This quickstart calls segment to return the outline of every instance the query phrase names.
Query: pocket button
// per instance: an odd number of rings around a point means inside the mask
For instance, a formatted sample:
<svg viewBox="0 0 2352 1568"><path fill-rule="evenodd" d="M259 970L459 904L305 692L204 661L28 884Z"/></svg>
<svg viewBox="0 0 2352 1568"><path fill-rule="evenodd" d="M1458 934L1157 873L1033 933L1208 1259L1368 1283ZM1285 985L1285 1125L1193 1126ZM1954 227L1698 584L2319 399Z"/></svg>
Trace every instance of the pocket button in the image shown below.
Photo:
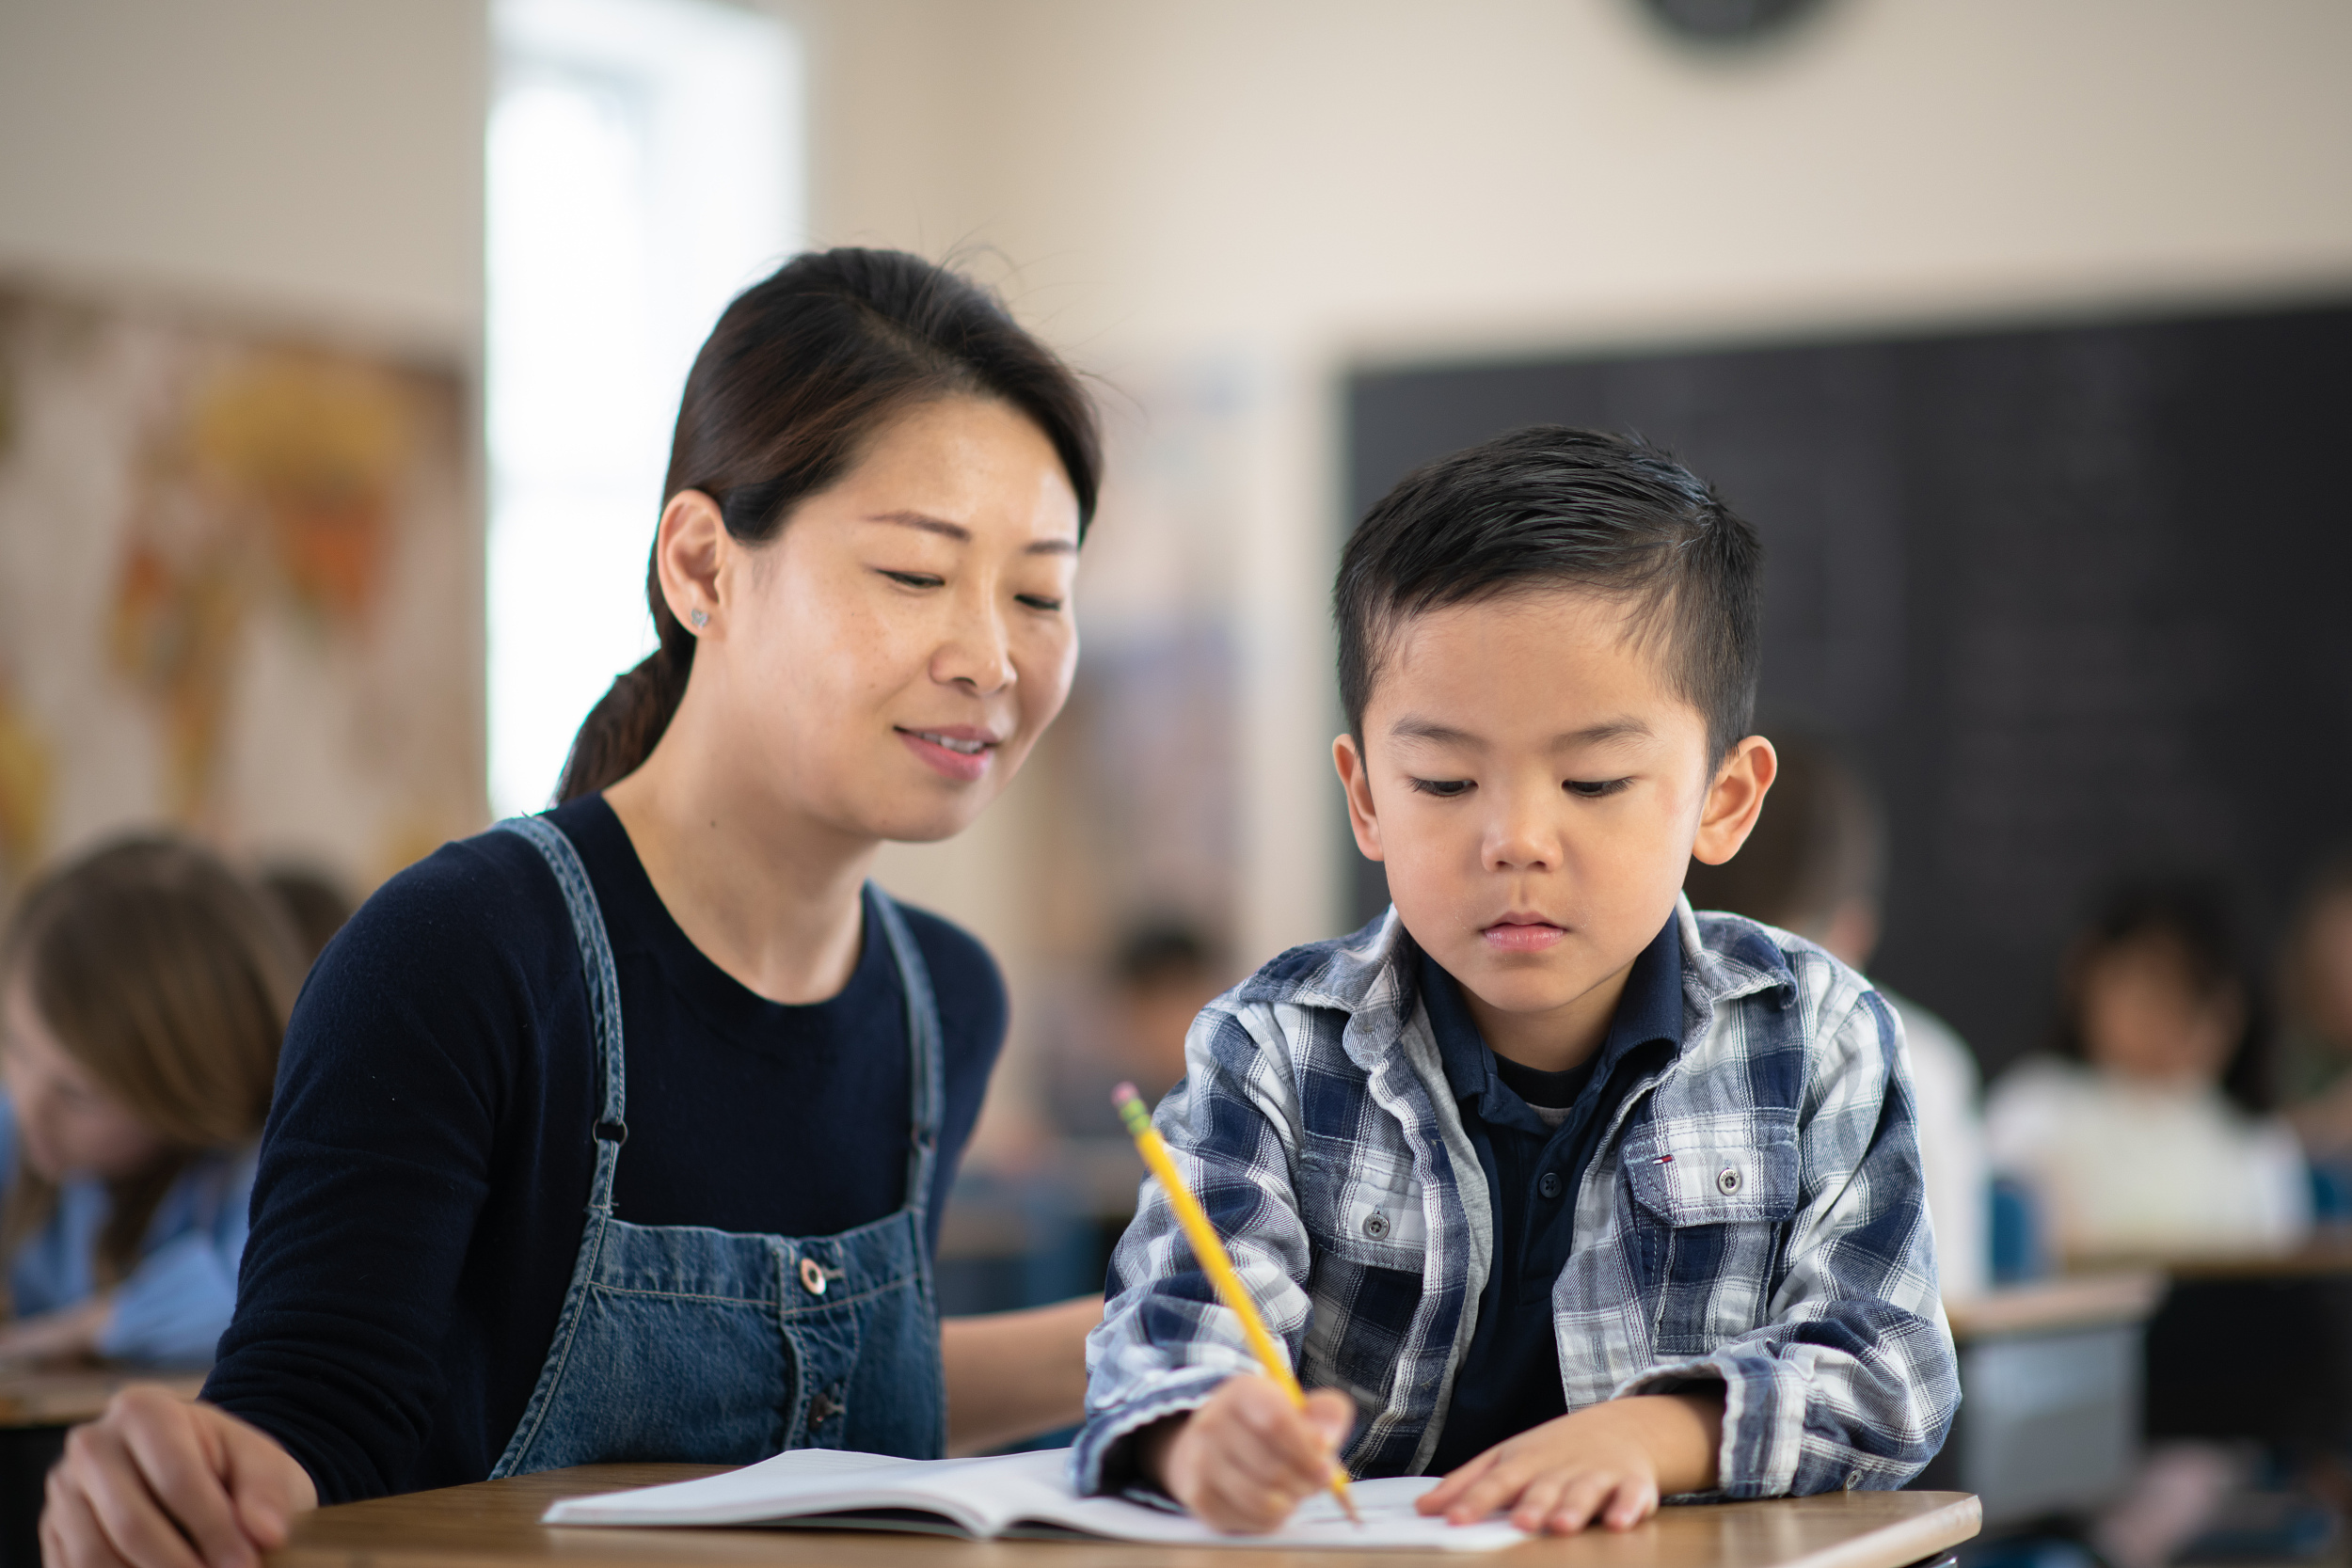
<svg viewBox="0 0 2352 1568"><path fill-rule="evenodd" d="M1727 1165L1719 1172L1716 1181L1719 1191L1727 1196L1736 1194L1740 1190L1741 1183L1740 1174L1737 1167Z"/></svg>
<svg viewBox="0 0 2352 1568"><path fill-rule="evenodd" d="M1375 1240L1383 1239L1390 1231L1390 1222L1384 1213L1375 1210L1364 1218L1361 1228L1366 1236Z"/></svg>

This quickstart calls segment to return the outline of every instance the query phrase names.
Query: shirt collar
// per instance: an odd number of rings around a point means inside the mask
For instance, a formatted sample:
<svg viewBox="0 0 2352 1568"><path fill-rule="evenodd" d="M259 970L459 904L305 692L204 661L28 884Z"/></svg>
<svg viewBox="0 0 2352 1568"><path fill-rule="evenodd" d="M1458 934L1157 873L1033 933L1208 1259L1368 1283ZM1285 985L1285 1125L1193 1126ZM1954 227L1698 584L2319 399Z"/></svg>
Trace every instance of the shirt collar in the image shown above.
<svg viewBox="0 0 2352 1568"><path fill-rule="evenodd" d="M1621 1060L1639 1047L1662 1040L1676 1053L1682 1045L1684 1015L1681 939L1678 921L1671 916L1652 942L1635 958L1587 1085L1604 1084ZM1454 978L1424 952L1419 955L1418 978L1445 1075L1457 1100L1474 1102L1474 1112L1487 1121L1542 1129L1523 1101L1502 1082Z"/></svg>

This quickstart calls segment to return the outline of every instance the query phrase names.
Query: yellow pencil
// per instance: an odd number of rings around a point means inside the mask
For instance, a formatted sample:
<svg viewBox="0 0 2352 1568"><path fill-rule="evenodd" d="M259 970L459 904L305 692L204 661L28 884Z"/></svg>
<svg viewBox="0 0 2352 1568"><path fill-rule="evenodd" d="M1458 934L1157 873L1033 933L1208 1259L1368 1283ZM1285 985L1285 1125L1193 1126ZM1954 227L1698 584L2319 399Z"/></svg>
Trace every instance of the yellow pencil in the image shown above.
<svg viewBox="0 0 2352 1568"><path fill-rule="evenodd" d="M1208 1275L1224 1304L1239 1318L1246 1335L1266 1375L1285 1390L1295 1406L1305 1408L1305 1394L1290 1368L1287 1356L1274 1340L1211 1221L1180 1175L1166 1144L1152 1124L1149 1114L1133 1084L1120 1084L1114 1091L1113 1100L1150 1170L1161 1182L1199 1263ZM1334 1464L1331 1488L1344 1513L1359 1527L1362 1521L1350 1494L1345 1468Z"/></svg>

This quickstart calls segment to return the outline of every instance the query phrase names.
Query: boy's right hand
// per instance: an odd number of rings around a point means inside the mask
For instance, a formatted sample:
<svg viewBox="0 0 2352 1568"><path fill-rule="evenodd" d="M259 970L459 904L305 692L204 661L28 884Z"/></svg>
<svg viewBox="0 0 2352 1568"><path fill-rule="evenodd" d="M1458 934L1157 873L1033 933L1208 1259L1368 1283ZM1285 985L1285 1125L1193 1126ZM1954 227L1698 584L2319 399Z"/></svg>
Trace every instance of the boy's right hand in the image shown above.
<svg viewBox="0 0 2352 1568"><path fill-rule="evenodd" d="M1338 1452L1353 1430L1356 1410L1347 1396L1330 1388L1311 1391L1303 1411L1271 1380L1260 1375L1236 1375L1223 1383L1201 1407L1148 1427L1137 1437L1137 1462L1145 1474L1199 1517L1217 1529L1237 1533L1263 1533L1279 1528L1301 1500L1328 1488L1339 1466Z"/></svg>
<svg viewBox="0 0 2352 1568"><path fill-rule="evenodd" d="M49 1474L40 1532L43 1562L51 1568L258 1568L262 1553L284 1544L294 1514L316 1506L314 1484L300 1464L269 1435L214 1406L184 1401L161 1386L134 1385L116 1395L102 1418L70 1433L64 1457Z"/></svg>

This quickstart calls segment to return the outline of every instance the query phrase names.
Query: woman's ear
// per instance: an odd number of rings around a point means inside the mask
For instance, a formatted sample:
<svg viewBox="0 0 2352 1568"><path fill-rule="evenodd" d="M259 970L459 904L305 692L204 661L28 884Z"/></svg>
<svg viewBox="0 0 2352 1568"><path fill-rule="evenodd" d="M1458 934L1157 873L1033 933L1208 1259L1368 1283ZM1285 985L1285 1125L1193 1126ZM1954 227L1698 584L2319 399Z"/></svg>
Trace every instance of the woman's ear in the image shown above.
<svg viewBox="0 0 2352 1568"><path fill-rule="evenodd" d="M700 636L707 635L723 624L724 568L734 550L718 504L705 492L685 489L670 499L662 513L655 544L654 560L664 600L675 619Z"/></svg>
<svg viewBox="0 0 2352 1568"><path fill-rule="evenodd" d="M1379 862L1384 859L1366 763L1352 734L1343 734L1333 741L1333 760L1343 788L1352 831L1360 852L1371 861Z"/></svg>
<svg viewBox="0 0 2352 1568"><path fill-rule="evenodd" d="M1692 856L1706 864L1721 864L1730 860L1744 843L1759 816L1766 795L1777 772L1777 755L1770 742L1760 736L1749 736L1737 742L1719 767L1705 801Z"/></svg>

